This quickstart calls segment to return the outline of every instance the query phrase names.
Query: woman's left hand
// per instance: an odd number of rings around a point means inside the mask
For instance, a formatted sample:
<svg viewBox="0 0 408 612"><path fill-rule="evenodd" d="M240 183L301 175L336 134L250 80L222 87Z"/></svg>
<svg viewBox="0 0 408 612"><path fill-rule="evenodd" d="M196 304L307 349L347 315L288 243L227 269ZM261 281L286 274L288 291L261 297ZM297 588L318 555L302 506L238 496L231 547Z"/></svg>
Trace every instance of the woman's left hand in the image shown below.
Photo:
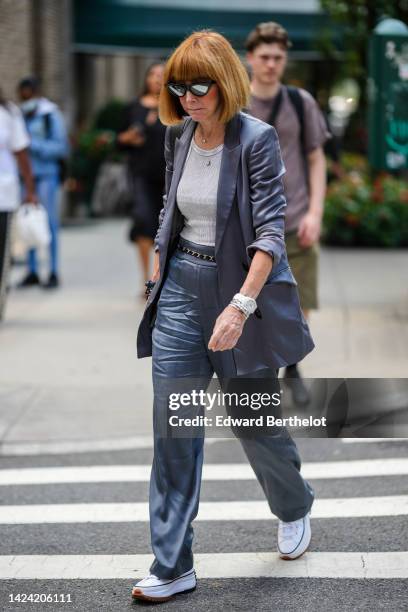
<svg viewBox="0 0 408 612"><path fill-rule="evenodd" d="M244 314L235 307L228 305L216 319L212 335L209 341L208 348L213 351L233 349L242 333L244 324L246 319Z"/></svg>

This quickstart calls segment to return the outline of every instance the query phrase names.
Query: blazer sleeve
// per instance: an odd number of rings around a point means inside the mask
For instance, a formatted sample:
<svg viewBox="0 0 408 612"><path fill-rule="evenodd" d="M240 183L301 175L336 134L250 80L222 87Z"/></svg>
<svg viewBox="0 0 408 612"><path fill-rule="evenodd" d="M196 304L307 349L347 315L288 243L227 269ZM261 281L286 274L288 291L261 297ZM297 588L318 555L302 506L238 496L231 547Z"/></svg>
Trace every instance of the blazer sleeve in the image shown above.
<svg viewBox="0 0 408 612"><path fill-rule="evenodd" d="M284 226L286 202L282 180L285 170L281 155L279 142L276 130L271 126L263 131L253 144L249 157L249 183L253 225L256 236L252 243L247 246L247 254L252 259L257 249L264 251L273 257L273 266L277 265L285 249L284 234Z"/></svg>
<svg viewBox="0 0 408 612"><path fill-rule="evenodd" d="M173 157L171 131L171 126L167 126L165 135L164 154L166 164L165 177L165 193L163 196L163 206L159 214L159 222L158 229L156 235L154 239L154 250L157 251L158 249L158 241L160 234L160 232L164 217L166 211L167 199L171 183L173 172Z"/></svg>

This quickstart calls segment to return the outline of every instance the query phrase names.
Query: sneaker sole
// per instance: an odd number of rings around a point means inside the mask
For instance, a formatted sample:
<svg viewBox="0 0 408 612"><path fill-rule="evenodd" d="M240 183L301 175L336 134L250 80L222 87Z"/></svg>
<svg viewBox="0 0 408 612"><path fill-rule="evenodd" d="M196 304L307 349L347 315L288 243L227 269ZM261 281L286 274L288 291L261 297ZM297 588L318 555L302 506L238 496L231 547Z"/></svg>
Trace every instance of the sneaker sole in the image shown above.
<svg viewBox="0 0 408 612"><path fill-rule="evenodd" d="M154 602L167 601L175 595L190 592L195 590L197 583L195 571L183 577L178 579L176 584L174 584L167 589L167 594L160 595L159 592L165 590L164 585L160 587L139 587L135 585L132 590L132 599L141 599ZM156 588L156 592L152 590Z"/></svg>
<svg viewBox="0 0 408 612"><path fill-rule="evenodd" d="M171 599L175 596L178 595L192 592L196 590L196 586L186 590L176 592L168 596L157 597L144 594L140 589L134 589L132 592L132 598L135 599L148 601L153 602L163 602L167 601Z"/></svg>
<svg viewBox="0 0 408 612"><path fill-rule="evenodd" d="M309 550L309 545L306 549L296 556L289 556L284 554L280 554L279 557L284 560L295 560L299 558Z"/></svg>

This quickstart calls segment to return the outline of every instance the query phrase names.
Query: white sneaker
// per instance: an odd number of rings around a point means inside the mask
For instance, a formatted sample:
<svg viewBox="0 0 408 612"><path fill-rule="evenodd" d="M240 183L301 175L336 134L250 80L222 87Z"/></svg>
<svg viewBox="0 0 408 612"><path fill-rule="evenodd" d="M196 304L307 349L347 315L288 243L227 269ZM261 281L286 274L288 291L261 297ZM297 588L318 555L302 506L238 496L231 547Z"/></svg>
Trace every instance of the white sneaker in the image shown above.
<svg viewBox="0 0 408 612"><path fill-rule="evenodd" d="M173 579L160 579L154 575L150 575L135 584L132 590L132 598L153 601L166 601L172 598L172 596L178 593L190 591L196 589L196 576L194 568Z"/></svg>
<svg viewBox="0 0 408 612"><path fill-rule="evenodd" d="M288 522L279 521L278 534L278 550L280 554L280 558L287 560L292 560L301 556L307 549L310 543L311 538L310 515L310 511L306 516L296 521Z"/></svg>

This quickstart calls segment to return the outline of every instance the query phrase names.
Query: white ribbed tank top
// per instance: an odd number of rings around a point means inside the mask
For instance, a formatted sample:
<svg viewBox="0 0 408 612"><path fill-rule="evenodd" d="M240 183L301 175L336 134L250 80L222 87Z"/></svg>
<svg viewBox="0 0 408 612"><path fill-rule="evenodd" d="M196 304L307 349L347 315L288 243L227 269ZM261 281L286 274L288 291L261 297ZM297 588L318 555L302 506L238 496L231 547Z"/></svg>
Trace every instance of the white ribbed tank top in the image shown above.
<svg viewBox="0 0 408 612"><path fill-rule="evenodd" d="M186 221L180 235L187 240L200 244L214 246L215 241L217 195L223 144L209 150L198 147L193 136L177 191L177 204Z"/></svg>

